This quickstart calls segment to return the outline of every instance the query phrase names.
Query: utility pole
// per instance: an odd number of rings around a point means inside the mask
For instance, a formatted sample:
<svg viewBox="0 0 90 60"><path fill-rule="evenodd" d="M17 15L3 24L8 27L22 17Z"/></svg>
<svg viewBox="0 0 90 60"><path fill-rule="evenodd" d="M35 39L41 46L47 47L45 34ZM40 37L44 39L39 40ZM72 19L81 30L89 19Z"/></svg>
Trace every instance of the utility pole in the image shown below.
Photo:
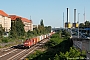
<svg viewBox="0 0 90 60"><path fill-rule="evenodd" d="M81 13L78 13L78 39L79 37L79 14Z"/></svg>
<svg viewBox="0 0 90 60"><path fill-rule="evenodd" d="M30 15L30 19L31 21L31 17Z"/></svg>
<svg viewBox="0 0 90 60"><path fill-rule="evenodd" d="M85 24L85 6L84 9L84 15L83 13L84 17L84 26Z"/></svg>
<svg viewBox="0 0 90 60"><path fill-rule="evenodd" d="M64 11L63 13L63 29L64 27Z"/></svg>

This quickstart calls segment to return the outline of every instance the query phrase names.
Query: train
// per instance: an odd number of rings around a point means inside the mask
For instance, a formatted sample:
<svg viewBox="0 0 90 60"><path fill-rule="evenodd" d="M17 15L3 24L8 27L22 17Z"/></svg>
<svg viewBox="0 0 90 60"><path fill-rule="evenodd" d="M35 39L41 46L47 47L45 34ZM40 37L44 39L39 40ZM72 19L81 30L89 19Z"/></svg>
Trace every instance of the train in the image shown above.
<svg viewBox="0 0 90 60"><path fill-rule="evenodd" d="M50 37L51 36L56 32L52 32L44 35L42 35L32 38L26 39L23 43L23 47L26 48L30 48L32 46L45 39L49 39Z"/></svg>

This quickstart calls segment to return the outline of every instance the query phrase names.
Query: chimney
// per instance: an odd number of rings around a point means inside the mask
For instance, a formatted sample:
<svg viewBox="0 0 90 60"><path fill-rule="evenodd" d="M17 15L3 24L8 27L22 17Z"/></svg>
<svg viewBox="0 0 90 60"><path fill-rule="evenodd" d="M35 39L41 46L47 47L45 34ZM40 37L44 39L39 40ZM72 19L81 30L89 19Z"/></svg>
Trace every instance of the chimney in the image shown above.
<svg viewBox="0 0 90 60"><path fill-rule="evenodd" d="M67 24L69 21L69 9L67 7Z"/></svg>
<svg viewBox="0 0 90 60"><path fill-rule="evenodd" d="M74 23L76 23L76 9L74 9Z"/></svg>

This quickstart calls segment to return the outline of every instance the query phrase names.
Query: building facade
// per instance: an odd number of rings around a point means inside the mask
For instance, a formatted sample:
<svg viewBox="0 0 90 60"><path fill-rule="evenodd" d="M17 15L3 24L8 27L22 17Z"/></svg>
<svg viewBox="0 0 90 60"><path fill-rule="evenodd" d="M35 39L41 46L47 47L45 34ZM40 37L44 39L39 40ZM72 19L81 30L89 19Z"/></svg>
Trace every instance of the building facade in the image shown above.
<svg viewBox="0 0 90 60"><path fill-rule="evenodd" d="M22 21L25 26L24 27L24 28L26 32L30 30L31 31L33 31L33 25L32 20L29 20L29 19L18 16L14 15L8 15L11 17L11 21L15 21L17 17L18 18L21 18Z"/></svg>
<svg viewBox="0 0 90 60"><path fill-rule="evenodd" d="M24 27L24 28L27 33L28 30L33 31L33 25L32 20L29 20L25 18L21 18L22 21L25 26Z"/></svg>
<svg viewBox="0 0 90 60"><path fill-rule="evenodd" d="M0 10L0 25L4 28L6 32L9 32L11 27L11 19L8 14L7 15L4 11Z"/></svg>

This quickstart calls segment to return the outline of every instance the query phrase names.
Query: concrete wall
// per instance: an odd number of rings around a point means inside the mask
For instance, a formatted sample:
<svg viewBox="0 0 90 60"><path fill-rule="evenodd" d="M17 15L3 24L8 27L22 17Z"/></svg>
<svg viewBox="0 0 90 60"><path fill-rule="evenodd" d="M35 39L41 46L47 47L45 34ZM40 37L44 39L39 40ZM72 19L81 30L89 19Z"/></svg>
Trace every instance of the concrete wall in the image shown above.
<svg viewBox="0 0 90 60"><path fill-rule="evenodd" d="M78 40L80 41L76 40L73 40L73 46L76 47L77 47L82 50L86 51L90 51L90 40L84 40L86 39L82 40Z"/></svg>

